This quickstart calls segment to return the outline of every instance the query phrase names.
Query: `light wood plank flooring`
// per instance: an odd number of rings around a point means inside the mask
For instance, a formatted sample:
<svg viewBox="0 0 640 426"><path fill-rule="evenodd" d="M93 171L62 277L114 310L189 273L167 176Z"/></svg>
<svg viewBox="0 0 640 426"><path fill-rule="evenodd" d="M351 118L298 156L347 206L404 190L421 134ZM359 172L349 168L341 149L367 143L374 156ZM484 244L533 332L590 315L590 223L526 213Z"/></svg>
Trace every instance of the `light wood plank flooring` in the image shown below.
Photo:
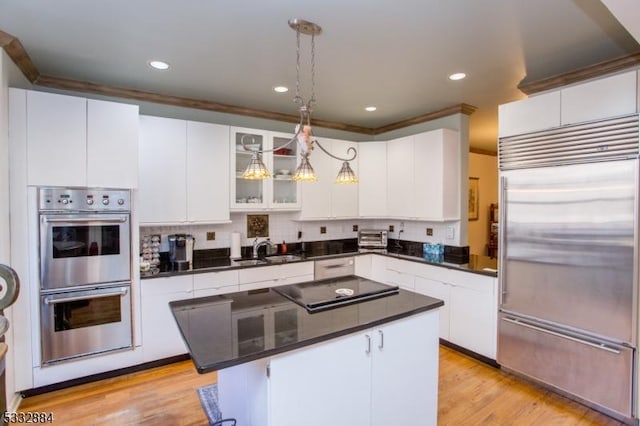
<svg viewBox="0 0 640 426"><path fill-rule="evenodd" d="M201 408L195 389L216 381L216 374L198 375L190 360L180 363L27 398L20 407L21 411L54 412L56 425L206 425L206 418ZM620 423L588 408L468 357L448 348L440 346L439 425L620 425Z"/></svg>

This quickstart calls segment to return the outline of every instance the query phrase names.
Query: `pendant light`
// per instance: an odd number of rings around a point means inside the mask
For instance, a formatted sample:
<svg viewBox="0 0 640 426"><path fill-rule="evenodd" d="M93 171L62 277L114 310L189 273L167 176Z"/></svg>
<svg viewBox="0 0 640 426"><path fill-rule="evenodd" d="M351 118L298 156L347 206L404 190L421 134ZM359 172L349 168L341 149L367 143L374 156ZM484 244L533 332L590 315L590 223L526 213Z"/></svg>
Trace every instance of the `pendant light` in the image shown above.
<svg viewBox="0 0 640 426"><path fill-rule="evenodd" d="M293 180L300 182L317 182L317 177L309 159L310 155L316 146L320 148L322 152L335 159L344 162L334 183L341 184L357 183L358 180L349 163L357 157L357 150L351 146L347 150L347 159L337 156L327 151L313 135L310 116L316 101L315 96L315 36L322 32L321 27L314 23L300 19L290 19L288 24L296 33L296 94L293 101L298 105L299 122L296 126L296 133L287 143L270 150L252 149L246 146L242 136L241 143L245 150L253 153L252 158L242 176L246 179L266 179L271 175L262 161L261 154L265 152L272 152L277 149L282 149L295 141L298 145L300 156L300 163L292 177ZM300 94L300 42L301 34L311 36L311 94L309 99L306 103Z"/></svg>

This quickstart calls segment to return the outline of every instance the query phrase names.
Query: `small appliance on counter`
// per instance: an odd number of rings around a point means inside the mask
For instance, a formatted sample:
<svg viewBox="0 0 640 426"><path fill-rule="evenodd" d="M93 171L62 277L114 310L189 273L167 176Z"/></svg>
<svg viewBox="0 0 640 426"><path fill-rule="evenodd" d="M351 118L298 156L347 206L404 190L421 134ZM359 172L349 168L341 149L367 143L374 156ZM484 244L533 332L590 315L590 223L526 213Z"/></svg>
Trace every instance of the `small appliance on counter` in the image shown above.
<svg viewBox="0 0 640 426"><path fill-rule="evenodd" d="M168 236L169 246L169 254L172 271L185 271L192 268L193 250L195 239L191 234L173 234Z"/></svg>
<svg viewBox="0 0 640 426"><path fill-rule="evenodd" d="M388 232L387 230L375 230L369 229L367 230L360 230L358 234L358 242L359 252L380 252L385 253L387 248Z"/></svg>

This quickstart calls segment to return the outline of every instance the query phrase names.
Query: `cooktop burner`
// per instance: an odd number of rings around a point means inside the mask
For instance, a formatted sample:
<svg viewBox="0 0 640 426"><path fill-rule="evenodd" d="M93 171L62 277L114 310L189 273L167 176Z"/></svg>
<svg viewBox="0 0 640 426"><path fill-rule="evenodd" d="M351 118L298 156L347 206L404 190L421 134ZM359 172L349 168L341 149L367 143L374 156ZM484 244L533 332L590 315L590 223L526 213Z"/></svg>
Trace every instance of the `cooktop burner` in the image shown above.
<svg viewBox="0 0 640 426"><path fill-rule="evenodd" d="M399 291L397 286L391 286L359 277L351 276L319 281L288 285L272 288L272 290L305 308L312 313L383 297L395 294Z"/></svg>

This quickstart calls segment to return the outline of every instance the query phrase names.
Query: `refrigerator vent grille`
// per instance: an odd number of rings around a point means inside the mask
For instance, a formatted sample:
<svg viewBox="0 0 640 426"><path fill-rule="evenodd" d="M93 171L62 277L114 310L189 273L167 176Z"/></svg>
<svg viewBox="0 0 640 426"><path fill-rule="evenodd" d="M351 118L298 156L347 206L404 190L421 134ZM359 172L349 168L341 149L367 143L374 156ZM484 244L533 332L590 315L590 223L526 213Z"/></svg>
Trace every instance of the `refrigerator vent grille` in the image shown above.
<svg viewBox="0 0 640 426"><path fill-rule="evenodd" d="M603 161L631 158L637 158L639 153L639 133L638 114L577 125L567 126L544 131L509 137L501 138L498 145L499 166L501 170Z"/></svg>

